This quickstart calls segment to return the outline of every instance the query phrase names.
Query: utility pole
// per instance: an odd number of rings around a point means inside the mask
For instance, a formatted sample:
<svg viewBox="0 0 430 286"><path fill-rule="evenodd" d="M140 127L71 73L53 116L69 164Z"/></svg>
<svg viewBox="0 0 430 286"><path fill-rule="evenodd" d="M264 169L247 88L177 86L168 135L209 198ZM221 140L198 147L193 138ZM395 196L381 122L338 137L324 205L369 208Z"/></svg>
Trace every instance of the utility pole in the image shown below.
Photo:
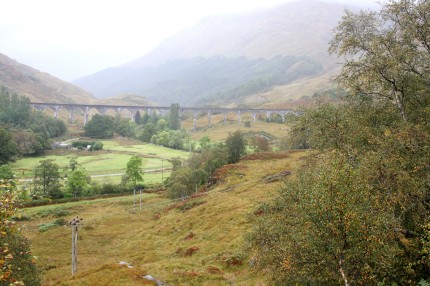
<svg viewBox="0 0 430 286"><path fill-rule="evenodd" d="M134 202L133 207L135 213L136 210L136 188L135 186L133 194Z"/></svg>
<svg viewBox="0 0 430 286"><path fill-rule="evenodd" d="M140 188L139 192L140 190L140 210L142 210L142 189Z"/></svg>
<svg viewBox="0 0 430 286"><path fill-rule="evenodd" d="M76 274L77 270L77 263L78 243L78 228L79 224L83 219L78 216L77 217L72 219L70 223L72 231L72 276L74 276Z"/></svg>
<svg viewBox="0 0 430 286"><path fill-rule="evenodd" d="M163 176L164 172L163 163L163 158L161 159L161 163L162 167L161 165L162 179L162 184L163 182L163 178L164 180Z"/></svg>

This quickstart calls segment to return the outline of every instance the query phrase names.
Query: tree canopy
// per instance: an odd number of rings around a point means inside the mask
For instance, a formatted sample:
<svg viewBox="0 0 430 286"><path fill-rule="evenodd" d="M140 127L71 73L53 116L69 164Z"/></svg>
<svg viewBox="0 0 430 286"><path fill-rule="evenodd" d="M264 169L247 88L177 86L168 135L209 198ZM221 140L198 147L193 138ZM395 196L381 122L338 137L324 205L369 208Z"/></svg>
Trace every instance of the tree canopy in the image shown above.
<svg viewBox="0 0 430 286"><path fill-rule="evenodd" d="M90 121L89 120L85 126L85 136L87 136L93 138L101 138L101 139L114 137L113 136L115 128L114 121L114 120L111 116L105 115L95 114Z"/></svg>

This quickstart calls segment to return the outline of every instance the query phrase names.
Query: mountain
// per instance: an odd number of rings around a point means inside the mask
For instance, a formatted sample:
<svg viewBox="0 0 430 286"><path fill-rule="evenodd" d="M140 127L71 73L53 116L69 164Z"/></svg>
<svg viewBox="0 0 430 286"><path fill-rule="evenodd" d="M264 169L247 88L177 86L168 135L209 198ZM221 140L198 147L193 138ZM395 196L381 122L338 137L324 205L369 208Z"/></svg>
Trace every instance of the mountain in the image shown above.
<svg viewBox="0 0 430 286"><path fill-rule="evenodd" d="M194 26L168 39L151 52L136 60L118 67L110 68L77 80L73 83L90 91L97 97L102 98L127 93L139 95L159 104L169 104L176 101L183 105L244 105L259 106L246 99L269 91L278 86L292 85L295 81L311 78L320 78L327 73L331 73L337 68L336 59L327 53L328 43L332 36L332 30L344 13L345 5L337 3L330 3L314 0L302 0L281 5L272 9L239 15L212 17L206 19ZM316 90L311 90L309 96L320 89L317 85ZM329 83L325 82L321 88Z"/></svg>
<svg viewBox="0 0 430 286"><path fill-rule="evenodd" d="M0 86L2 85L19 94L27 97L34 102L72 103L91 103L96 100L91 94L74 85L64 81L20 63L0 53Z"/></svg>

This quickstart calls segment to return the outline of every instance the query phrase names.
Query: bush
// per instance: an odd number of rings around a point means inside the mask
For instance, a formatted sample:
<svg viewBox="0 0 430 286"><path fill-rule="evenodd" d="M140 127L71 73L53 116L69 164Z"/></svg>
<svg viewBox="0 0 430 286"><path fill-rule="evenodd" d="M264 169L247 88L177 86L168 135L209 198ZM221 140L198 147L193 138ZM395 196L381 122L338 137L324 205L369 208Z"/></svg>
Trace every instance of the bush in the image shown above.
<svg viewBox="0 0 430 286"><path fill-rule="evenodd" d="M120 188L120 185L117 185L109 183L108 184L104 184L102 185L100 190L100 194L115 194L120 193L122 192L122 188Z"/></svg>
<svg viewBox="0 0 430 286"><path fill-rule="evenodd" d="M64 219L60 218L61 219L56 219L56 220L50 223L43 224L39 225L39 229L38 227L39 232L44 232L54 227L65 225L67 225L67 223Z"/></svg>
<svg viewBox="0 0 430 286"><path fill-rule="evenodd" d="M89 145L90 146L89 149L91 151L103 150L103 144L102 142L90 141L76 141L72 143L72 147L74 147L80 150L87 149Z"/></svg>
<svg viewBox="0 0 430 286"><path fill-rule="evenodd" d="M19 233L9 234L5 236L0 236L0 245L7 244L11 254L13 258L13 270L10 278L14 280L23 282L27 286L39 286L40 284L39 271L37 270L30 252L30 244L29 240L24 237ZM5 281L0 281L0 285L10 285ZM16 284L9 284L14 285Z"/></svg>

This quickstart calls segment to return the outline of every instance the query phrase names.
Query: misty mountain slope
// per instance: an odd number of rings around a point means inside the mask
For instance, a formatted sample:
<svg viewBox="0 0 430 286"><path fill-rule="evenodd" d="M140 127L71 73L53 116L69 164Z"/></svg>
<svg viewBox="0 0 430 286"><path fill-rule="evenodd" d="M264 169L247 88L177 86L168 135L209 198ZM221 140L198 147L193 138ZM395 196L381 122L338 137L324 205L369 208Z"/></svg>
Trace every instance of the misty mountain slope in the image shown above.
<svg viewBox="0 0 430 286"><path fill-rule="evenodd" d="M162 104L169 104L173 102L177 102L185 106L208 104L224 104L263 90L271 86L289 83L304 76L314 75L322 71L323 67L319 62L305 57L283 56L278 56L268 60L262 58L254 60L250 60L244 57L230 58L219 57L206 58L182 59L170 61L157 67L131 68L122 67L107 74L111 84L105 84L96 96L104 95L113 96L124 91L123 89L126 85L126 92L136 94L143 95L147 98ZM106 81L106 77L100 76L100 82Z"/></svg>
<svg viewBox="0 0 430 286"><path fill-rule="evenodd" d="M190 58L198 56L209 57L220 55L228 57L246 56L251 59L262 58L271 58L277 55L286 55L305 56L317 59L325 65L333 64L336 60L329 56L327 50L332 34L332 30L336 25L345 11L345 6L338 3L328 3L315 0L302 0L281 5L269 10L238 15L211 17L203 20L193 27L168 39L153 51L142 57L125 65L127 67L155 66L172 59L185 58Z"/></svg>
<svg viewBox="0 0 430 286"><path fill-rule="evenodd" d="M28 66L24 65L13 60L5 55L0 54L0 85L6 86L8 88L21 95L26 96L32 101L37 102L71 103L90 103L96 100L91 94L67 82L65 82L46 73L41 72Z"/></svg>
<svg viewBox="0 0 430 286"><path fill-rule="evenodd" d="M336 68L336 59L327 53L328 43L332 36L332 30L343 15L345 7L337 3L328 3L315 0L304 0L285 4L269 10L238 15L224 16L207 18L191 28L168 39L153 51L136 60L118 67L110 68L77 80L73 83L92 92L95 97L103 98L128 93L144 96L148 100L161 104L168 104L178 102L183 105L210 104L225 105L243 98L263 92L274 86L288 84L292 81L323 74ZM293 58L293 63L287 62Z"/></svg>

